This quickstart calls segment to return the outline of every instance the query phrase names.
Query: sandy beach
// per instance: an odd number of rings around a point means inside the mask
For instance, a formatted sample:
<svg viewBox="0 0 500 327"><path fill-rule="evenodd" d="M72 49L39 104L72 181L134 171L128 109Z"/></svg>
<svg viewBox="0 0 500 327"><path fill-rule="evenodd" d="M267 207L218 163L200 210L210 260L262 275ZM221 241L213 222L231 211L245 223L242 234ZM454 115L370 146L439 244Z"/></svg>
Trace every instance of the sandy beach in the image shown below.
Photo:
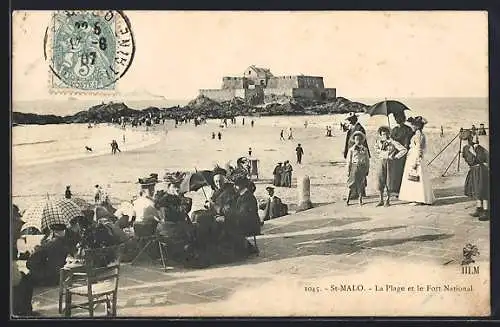
<svg viewBox="0 0 500 327"><path fill-rule="evenodd" d="M240 117L235 125L230 125L222 130L222 140L211 140L211 133L219 130L218 121L210 121L206 124L196 127L190 124L174 128L172 121L167 123L167 133L153 133L156 137L161 136L159 142L142 148L123 152L115 156L107 155L28 166L14 166L12 173L13 202L24 210L32 201L47 196L62 196L66 185L70 185L75 196L90 199L94 185L110 186L113 204L128 200L138 191L137 178L154 173L162 174L165 170L179 170L212 169L216 163L223 167L229 160L234 163L238 157L247 155L249 146L253 149L252 157L258 158L260 178L257 182L256 197L266 195L265 187L271 183L273 169L278 161L290 160L293 166L293 188L278 188L277 193L286 203L293 204L297 202L296 176L309 175L311 180L311 198L314 203L330 203L342 200L345 193L346 169L342 153L344 145L345 135L336 124L324 122L313 117L267 117L255 119L254 128L250 126L250 118L246 118L246 124L242 126ZM429 167L433 177L435 187L446 181L441 175L458 151L459 143L456 139ZM435 130L426 131L429 146L425 158L428 163L451 141L458 131L446 131L443 138ZM294 140L279 141L280 129L286 129L293 125ZM305 152L302 165L295 164L295 148L298 143L302 144ZM377 195L375 187L375 170L371 169L367 190L370 195ZM371 149L376 139L375 127L367 126L368 139ZM203 192L187 194L193 198L195 207L203 202ZM324 127L328 124L333 125L333 137L325 137ZM457 161L449 169L449 175L457 175ZM466 173L467 169L462 161L460 174ZM301 126L305 120L309 121L308 127ZM164 132L165 126L156 126Z"/></svg>

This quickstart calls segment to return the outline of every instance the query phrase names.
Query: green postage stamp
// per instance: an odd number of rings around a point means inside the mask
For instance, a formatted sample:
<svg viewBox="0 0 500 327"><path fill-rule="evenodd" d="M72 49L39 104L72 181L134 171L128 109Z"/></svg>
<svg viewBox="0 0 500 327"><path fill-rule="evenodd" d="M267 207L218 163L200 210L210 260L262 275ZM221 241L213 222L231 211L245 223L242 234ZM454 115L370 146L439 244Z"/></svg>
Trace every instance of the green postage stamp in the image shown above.
<svg viewBox="0 0 500 327"><path fill-rule="evenodd" d="M125 75L132 63L135 51L134 38L129 21L125 15L118 11L108 10L110 11L58 11L53 13L50 24L47 28L44 41L44 54L50 68L50 86L53 91L63 91L90 92L99 90L108 91L113 91L118 80Z"/></svg>

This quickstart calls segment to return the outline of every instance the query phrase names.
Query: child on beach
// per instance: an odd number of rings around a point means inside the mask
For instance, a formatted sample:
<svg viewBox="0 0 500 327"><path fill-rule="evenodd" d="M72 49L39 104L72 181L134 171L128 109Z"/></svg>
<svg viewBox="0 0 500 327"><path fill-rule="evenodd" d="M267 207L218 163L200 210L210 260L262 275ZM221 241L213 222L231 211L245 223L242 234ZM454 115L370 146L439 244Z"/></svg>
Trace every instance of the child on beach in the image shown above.
<svg viewBox="0 0 500 327"><path fill-rule="evenodd" d="M365 140L365 136L362 132L358 131L352 134L354 145L348 150L347 155L348 179L347 184L349 189L349 193L347 197L347 204L348 206L353 193L359 195L359 204L363 206L363 196L366 185L366 178L368 174L370 165L368 149L362 144Z"/></svg>
<svg viewBox="0 0 500 327"><path fill-rule="evenodd" d="M378 156L379 161L378 166L378 171L377 175L378 179L378 189L380 193L380 200L377 206L390 206L390 195L392 190L389 188L394 184L390 181L394 178L398 178L398 175L394 174L391 168L394 159L400 159L407 153L407 149L401 144L390 137L390 128L383 126L378 129L378 133L380 137L375 146ZM384 191L387 190L387 198L384 203Z"/></svg>

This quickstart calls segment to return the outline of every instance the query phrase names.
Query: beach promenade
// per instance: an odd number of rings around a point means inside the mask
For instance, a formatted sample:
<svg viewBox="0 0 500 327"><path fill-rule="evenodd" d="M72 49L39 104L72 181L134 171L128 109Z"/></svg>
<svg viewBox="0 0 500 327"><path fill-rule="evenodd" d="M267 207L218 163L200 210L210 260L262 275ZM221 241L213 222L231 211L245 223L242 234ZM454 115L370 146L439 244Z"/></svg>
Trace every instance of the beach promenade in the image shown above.
<svg viewBox="0 0 500 327"><path fill-rule="evenodd" d="M371 197L363 208L353 204L348 211L341 202L316 206L312 209L266 222L258 239L260 255L239 263L199 270L172 267L165 272L159 263L144 263L134 266L123 263L119 285L118 316L202 316L235 315L239 316L348 315L396 315L399 310L408 314L453 315L459 312L480 315L488 312L473 311L482 305L476 301L489 297L484 295L489 289L489 222L482 222L467 215L474 209L474 202L457 195L456 189L461 187L462 178L450 178L435 191L438 200L434 206L411 206L396 201L391 208L375 208L374 203L379 199ZM34 308L44 316L60 316L57 312L57 288L35 290ZM480 274L470 275L461 273L462 249L468 242L477 246L481 255L475 258ZM396 286L407 286L421 284L424 289L410 296L403 296L404 291L396 291ZM459 287L471 285L472 291L447 292L442 288L445 282ZM388 289L377 295L380 301L373 301L375 284ZM353 290L341 290L342 285L352 285Z"/></svg>

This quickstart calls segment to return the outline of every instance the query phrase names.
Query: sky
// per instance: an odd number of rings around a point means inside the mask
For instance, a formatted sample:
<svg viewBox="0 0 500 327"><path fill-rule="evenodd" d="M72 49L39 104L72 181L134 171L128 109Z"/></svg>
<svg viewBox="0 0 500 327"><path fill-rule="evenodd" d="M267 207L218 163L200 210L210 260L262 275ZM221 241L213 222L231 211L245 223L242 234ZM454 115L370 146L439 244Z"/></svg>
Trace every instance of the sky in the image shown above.
<svg viewBox="0 0 500 327"><path fill-rule="evenodd" d="M129 70L117 83L117 97L145 100L157 96L173 99L191 99L197 96L199 88L220 88L223 76L241 76L249 64L269 68L275 76L301 74L324 77L325 87L337 88L337 96L350 98L431 97L488 97L488 37L486 12L423 11L419 12L199 12L166 11L162 12L126 11L135 38L136 54ZM43 38L50 19L50 11L27 12L17 11L12 16L12 89L13 101L83 99L105 98L102 93L86 94L52 94L49 87L49 67L43 56Z"/></svg>

